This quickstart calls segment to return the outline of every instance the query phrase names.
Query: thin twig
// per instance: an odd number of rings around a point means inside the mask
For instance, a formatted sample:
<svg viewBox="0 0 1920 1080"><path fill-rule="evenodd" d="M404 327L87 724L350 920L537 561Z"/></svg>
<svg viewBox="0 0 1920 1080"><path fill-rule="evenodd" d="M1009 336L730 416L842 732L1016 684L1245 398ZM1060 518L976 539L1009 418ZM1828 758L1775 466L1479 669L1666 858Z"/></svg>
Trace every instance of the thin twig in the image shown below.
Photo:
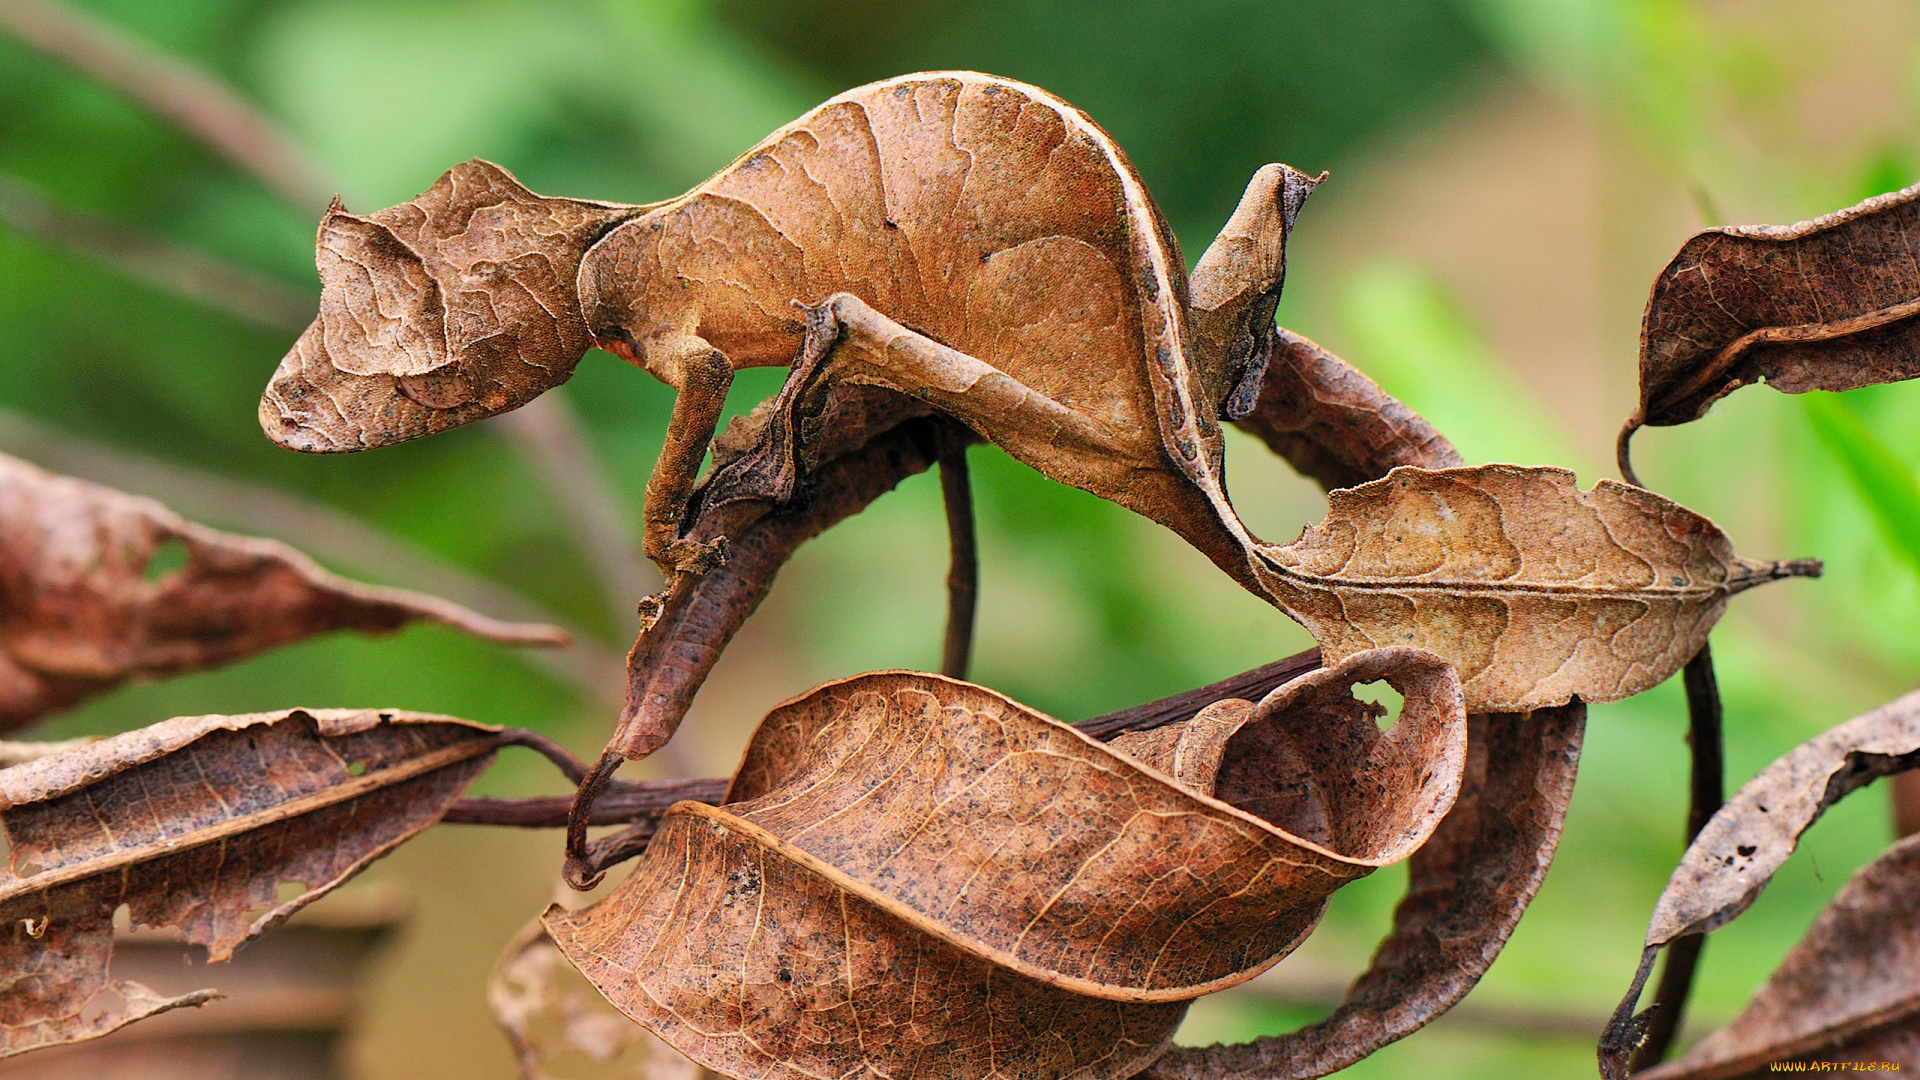
<svg viewBox="0 0 1920 1080"><path fill-rule="evenodd" d="M276 124L211 73L145 43L101 19L56 0L8 0L0 5L0 23L25 43L118 90L184 130L297 205L319 214L337 189L324 180L319 164Z"/></svg>
<svg viewBox="0 0 1920 1080"><path fill-rule="evenodd" d="M966 679L970 662L978 598L978 566L976 532L965 443L955 440L942 448L938 462L950 544L950 567L946 582L948 593L948 615L943 648L942 673L955 679Z"/></svg>
<svg viewBox="0 0 1920 1080"><path fill-rule="evenodd" d="M662 587L661 576L644 556L636 539L639 535L591 448L576 412L558 391L553 391L491 421L533 465L571 527L600 583L616 632L627 638L638 636L640 625L636 604Z"/></svg>
<svg viewBox="0 0 1920 1080"><path fill-rule="evenodd" d="M1683 681L1688 701L1691 790L1686 842L1690 844L1725 802L1723 712L1709 645L1704 645L1683 669ZM1695 972L1706 938L1705 934L1692 934L1670 943L1652 1004L1647 1011L1644 1039L1629 1058L1629 1073L1651 1067L1664 1059L1681 1025Z"/></svg>
<svg viewBox="0 0 1920 1080"><path fill-rule="evenodd" d="M1217 682L1139 706L1078 721L1074 726L1088 735L1106 742L1126 731L1143 731L1190 719L1208 705L1231 697L1257 701L1275 688L1321 666L1320 650L1316 647Z"/></svg>
<svg viewBox="0 0 1920 1080"><path fill-rule="evenodd" d="M593 804L588 823L595 826L628 823L650 816L656 816L678 801L691 801L716 804L723 798L729 782L719 778L611 784ZM444 823L478 824L526 828L563 828L575 799L568 795L521 798L473 797L457 800L442 819Z"/></svg>
<svg viewBox="0 0 1920 1080"><path fill-rule="evenodd" d="M311 321L316 306L309 296L268 276L237 267L204 254L59 205L34 186L10 174L0 173L0 221L38 240L94 259L113 271L169 294L268 328L298 334Z"/></svg>

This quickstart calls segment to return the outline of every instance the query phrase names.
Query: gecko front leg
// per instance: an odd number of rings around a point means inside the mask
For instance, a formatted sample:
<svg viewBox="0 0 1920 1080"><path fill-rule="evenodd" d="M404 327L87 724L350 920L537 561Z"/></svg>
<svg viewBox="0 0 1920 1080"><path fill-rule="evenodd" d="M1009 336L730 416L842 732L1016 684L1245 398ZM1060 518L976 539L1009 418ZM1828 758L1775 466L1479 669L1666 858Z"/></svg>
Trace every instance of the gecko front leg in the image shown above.
<svg viewBox="0 0 1920 1080"><path fill-rule="evenodd" d="M853 295L842 292L814 305L796 304L806 316L804 341L755 447L729 466L725 478L728 489L780 502L790 499L803 470L804 417L819 412L833 386L842 382L873 385L915 397L958 420L1028 464L1075 486L1096 485L1092 473L1080 468L1047 468L1075 457L1132 460L1155 457L1159 450L1149 432L1118 430L1047 396L986 362L935 341L893 320Z"/></svg>
<svg viewBox="0 0 1920 1080"><path fill-rule="evenodd" d="M643 515L643 552L669 576L680 573L704 574L726 560L727 552L723 537L705 543L682 539L680 534L701 465L711 444L735 371L729 357L693 332L681 331L655 335L635 344L629 336L600 342L602 346L640 366L677 391L663 447L648 480Z"/></svg>

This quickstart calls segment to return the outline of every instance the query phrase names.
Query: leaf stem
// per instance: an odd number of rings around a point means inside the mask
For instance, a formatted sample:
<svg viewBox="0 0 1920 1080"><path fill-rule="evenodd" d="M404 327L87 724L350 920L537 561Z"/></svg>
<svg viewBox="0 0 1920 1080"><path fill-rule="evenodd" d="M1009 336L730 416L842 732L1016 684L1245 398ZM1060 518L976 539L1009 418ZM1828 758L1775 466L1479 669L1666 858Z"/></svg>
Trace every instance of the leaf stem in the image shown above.
<svg viewBox="0 0 1920 1080"><path fill-rule="evenodd" d="M970 488L970 475L966 459L967 445L963 439L945 440L938 457L939 470L950 544L950 566L946 582L948 593L948 618L945 634L941 673L953 678L965 679L969 668L978 598L978 564L975 521Z"/></svg>
<svg viewBox="0 0 1920 1080"><path fill-rule="evenodd" d="M714 803L724 797L727 781L723 778L611 783L590 808L588 825L597 826L651 821L669 806L681 801ZM559 828L567 825L574 799L572 795L519 798L473 797L458 800L441 819L442 823L488 825L523 828Z"/></svg>
<svg viewBox="0 0 1920 1080"><path fill-rule="evenodd" d="M1725 802L1723 711L1709 645L1705 645L1684 667L1683 680L1688 701L1691 760L1691 793L1687 832L1689 845ZM1678 938L1669 947L1652 1003L1647 1013L1644 1039L1629 1058L1629 1073L1651 1067L1664 1059L1681 1025L1695 972L1706 938L1703 933Z"/></svg>
<svg viewBox="0 0 1920 1080"><path fill-rule="evenodd" d="M1106 742L1124 732L1149 730L1190 719L1208 705L1221 700L1236 697L1256 701L1275 688L1321 666L1320 650L1316 647L1211 684L1131 708L1078 721L1073 725L1086 734Z"/></svg>
<svg viewBox="0 0 1920 1080"><path fill-rule="evenodd" d="M26 44L119 91L172 122L294 204L317 213L325 208L334 190L311 155L274 122L210 72L160 50L101 19L57 0L11 0L0 6L0 23Z"/></svg>

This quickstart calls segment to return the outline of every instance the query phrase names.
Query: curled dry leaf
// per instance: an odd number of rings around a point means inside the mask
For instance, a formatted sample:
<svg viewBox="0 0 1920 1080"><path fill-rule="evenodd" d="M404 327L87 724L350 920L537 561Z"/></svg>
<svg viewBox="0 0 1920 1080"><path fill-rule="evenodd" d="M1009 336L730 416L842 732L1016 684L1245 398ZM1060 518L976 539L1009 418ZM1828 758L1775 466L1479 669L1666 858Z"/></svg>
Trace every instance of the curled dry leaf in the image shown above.
<svg viewBox="0 0 1920 1080"><path fill-rule="evenodd" d="M774 710L755 734L723 808L687 803L671 809L638 868L609 898L579 913L550 907L544 922L561 950L612 1001L698 1062L730 1074L841 1075L863 1067L889 1076L935 1063L950 1076L1125 1077L1162 1053L1190 998L1245 980L1278 960L1312 929L1334 888L1417 849L1453 802L1465 748L1465 717L1452 669L1421 650L1388 648L1294 680L1259 703L1220 702L1183 726L1123 737L1172 775L981 688L931 675L883 672L828 685ZM1384 735L1348 687L1383 677L1407 697L1400 721Z"/></svg>
<svg viewBox="0 0 1920 1080"><path fill-rule="evenodd" d="M1431 837L1410 860L1407 895L1395 911L1393 929L1339 1007L1328 1018L1285 1036L1259 1038L1250 1045L1174 1048L1145 1074L1161 1080L1201 1080L1306 1078L1330 1074L1415 1031L1459 1002L1492 964L1540 887L1554 855L1576 776L1586 708L1577 702L1531 713L1471 716L1467 763L1458 800ZM1452 446L1421 419L1336 356L1281 328L1257 410L1239 422L1300 470L1330 488L1365 482L1403 464L1438 470L1461 464Z"/></svg>
<svg viewBox="0 0 1920 1080"><path fill-rule="evenodd" d="M11 864L0 876L0 986L0 1057L101 1035L143 1016L219 996L209 990L166 1000L137 984L109 980L114 911L127 904L134 927L177 928L215 961L338 885L395 846L437 821L503 742L497 729L447 717L398 711L297 709L278 713L178 718L0 771L0 821L10 845ZM306 889L282 902L278 887L291 881Z"/></svg>
<svg viewBox="0 0 1920 1080"><path fill-rule="evenodd" d="M1411 858L1408 891L1395 912L1392 930L1333 1014L1287 1035L1263 1037L1246 1044L1174 1048L1141 1074L1143 1080L1304 1080L1334 1073L1428 1024L1462 1000L1498 956L1545 877L1557 845L1574 782L1585 719L1585 705L1577 704L1522 715L1507 714L1471 717L1467 764L1459 799L1431 837Z"/></svg>
<svg viewBox="0 0 1920 1080"><path fill-rule="evenodd" d="M1683 856L1660 898L1651 919L1640 968L1599 1047L1604 1075L1625 1076L1624 1056L1636 1040L1632 1010L1660 949L1682 935L1711 932L1727 924L1748 908L1795 849L1801 835L1832 804L1876 778L1920 766L1920 692L1912 693L1835 727L1795 748L1755 776L1709 820Z"/></svg>
<svg viewBox="0 0 1920 1080"><path fill-rule="evenodd" d="M1803 1060L1882 1062L1920 1068L1920 838L1907 838L1852 877L1739 1016L1675 1061L1634 1075L1651 1080L1698 1080L1767 1075L1769 1062Z"/></svg>
<svg viewBox="0 0 1920 1080"><path fill-rule="evenodd" d="M1721 531L1706 519L1645 490L1605 479L1583 493L1567 469L1490 466L1440 470L1400 467L1383 479L1331 493L1328 516L1287 547L1271 549L1265 583L1278 604L1311 630L1328 662L1384 645L1412 645L1438 652L1459 670L1470 710L1515 712L1564 704L1575 697L1591 703L1630 697L1667 679L1697 651L1731 595L1780 577L1818 575L1817 561L1759 562L1738 557Z"/></svg>
<svg viewBox="0 0 1920 1080"><path fill-rule="evenodd" d="M947 420L915 417L910 399L869 390L859 416L836 429L858 439L848 450L818 463L807 502L768 513L770 504L705 498L707 489L696 494L700 511L689 534L703 544L728 537L730 559L705 575L677 575L655 605L628 659L629 684L626 702L607 752L629 758L644 758L669 740L728 641L767 594L780 567L801 544L862 509L903 480L926 470L937 460L942 445L964 445L970 435Z"/></svg>
<svg viewBox="0 0 1920 1080"><path fill-rule="evenodd" d="M1637 427L1684 424L1703 415L1713 402L1745 384L1763 379L1781 391L1844 390L1920 376L1920 244L1920 186L1868 199L1845 210L1790 226L1725 227L1703 231L1686 242L1656 280L1643 321L1640 369L1641 399L1620 436L1623 467L1628 437Z"/></svg>
<svg viewBox="0 0 1920 1080"><path fill-rule="evenodd" d="M134 679L176 674L227 662L334 629L388 632L418 618L436 621L491 640L559 645L568 639L555 627L495 621L437 597L355 583L331 575L301 553L279 542L222 533L184 520L154 501L48 472L0 454L0 670L0 731Z"/></svg>

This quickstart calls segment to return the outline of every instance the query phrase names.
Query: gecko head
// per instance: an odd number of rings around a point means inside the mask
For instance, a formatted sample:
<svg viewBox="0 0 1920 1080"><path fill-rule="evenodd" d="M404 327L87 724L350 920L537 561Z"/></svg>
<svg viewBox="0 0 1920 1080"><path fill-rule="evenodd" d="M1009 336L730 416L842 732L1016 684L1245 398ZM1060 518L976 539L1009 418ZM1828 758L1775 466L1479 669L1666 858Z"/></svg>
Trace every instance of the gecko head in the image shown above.
<svg viewBox="0 0 1920 1080"><path fill-rule="evenodd" d="M341 452L365 449L421 437L517 407L568 379L593 340L580 311L576 280L583 254L611 227L635 212L632 206L536 196L501 167L477 159L452 168L427 191L409 202L363 217L347 213L337 199L320 224L316 257L323 285L319 314L279 365L260 402L260 421L268 436L284 447L309 452Z"/></svg>

